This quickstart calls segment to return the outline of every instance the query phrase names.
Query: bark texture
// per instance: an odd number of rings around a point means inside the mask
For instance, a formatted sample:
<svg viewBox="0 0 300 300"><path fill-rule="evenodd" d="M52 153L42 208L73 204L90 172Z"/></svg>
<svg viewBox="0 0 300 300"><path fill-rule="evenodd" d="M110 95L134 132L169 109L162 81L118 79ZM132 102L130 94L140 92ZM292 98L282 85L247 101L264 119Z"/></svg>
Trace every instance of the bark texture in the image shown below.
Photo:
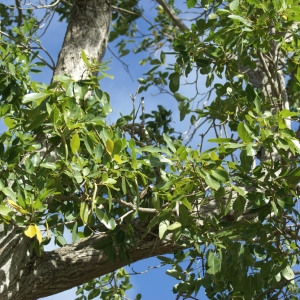
<svg viewBox="0 0 300 300"><path fill-rule="evenodd" d="M97 234L88 238L82 239L75 243L56 250L44 253L42 257L33 257L25 259L24 254L21 258L18 253L23 253L28 243L29 239L20 239L20 235L15 235L15 243L24 243L17 248L22 250L17 252L15 248L11 249L14 245L8 249L6 246L8 256L14 254L10 259L11 263L6 270L9 274L4 274L5 269L1 268L1 279L6 276L9 276L10 285L1 288L1 300L32 300L58 293L79 285L91 280L95 278L116 270L128 264L127 262L117 260L112 264L102 250L95 250L93 247L94 243L106 237L106 234ZM137 237L136 242L137 247L130 251L132 262L138 261L156 255L169 253L180 248L168 240L161 241L152 234L144 238L140 238L145 231L137 224L135 227L135 232Z"/></svg>
<svg viewBox="0 0 300 300"><path fill-rule="evenodd" d="M111 5L110 0L78 0L74 2L69 23L63 44L53 76L66 74L70 76L75 80L83 79L87 77L87 68L82 59L81 50L83 50L90 61L96 60L97 62L101 62L106 50L108 40L111 17Z"/></svg>

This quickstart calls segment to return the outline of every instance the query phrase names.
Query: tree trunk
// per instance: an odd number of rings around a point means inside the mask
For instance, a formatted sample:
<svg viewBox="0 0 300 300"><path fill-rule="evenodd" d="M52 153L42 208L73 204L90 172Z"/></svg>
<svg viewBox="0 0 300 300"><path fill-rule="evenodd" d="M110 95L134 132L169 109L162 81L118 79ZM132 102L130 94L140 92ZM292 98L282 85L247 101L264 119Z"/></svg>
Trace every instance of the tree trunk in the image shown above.
<svg viewBox="0 0 300 300"><path fill-rule="evenodd" d="M16 228L10 226L6 234L3 223L0 227L0 290L1 300L31 300L52 295L82 284L95 278L116 270L128 264L128 262L122 261L110 262L107 256L102 251L93 249L94 243L106 237L106 234L95 235L59 249L43 253L42 257L29 256L29 248L32 240L20 234ZM54 75L69 75L75 80L85 79L88 75L87 68L82 59L81 50L83 50L89 60L94 60L101 62L107 46L111 16L111 7L110 0L78 0L74 2L62 49L61 49ZM140 238L146 229L141 232L140 226L133 224L135 234L137 232L136 249L128 251L133 262L156 255L170 253L180 247L174 245L172 241L168 240L160 241L153 232L144 238Z"/></svg>
<svg viewBox="0 0 300 300"><path fill-rule="evenodd" d="M86 78L88 74L86 66L82 59L81 50L83 50L90 61L94 61L101 62L106 50L109 35L109 31L111 19L111 5L110 0L77 0L74 3L71 13L69 23L62 48L60 52L54 75L62 75L66 74L70 76L75 80L80 80Z"/></svg>

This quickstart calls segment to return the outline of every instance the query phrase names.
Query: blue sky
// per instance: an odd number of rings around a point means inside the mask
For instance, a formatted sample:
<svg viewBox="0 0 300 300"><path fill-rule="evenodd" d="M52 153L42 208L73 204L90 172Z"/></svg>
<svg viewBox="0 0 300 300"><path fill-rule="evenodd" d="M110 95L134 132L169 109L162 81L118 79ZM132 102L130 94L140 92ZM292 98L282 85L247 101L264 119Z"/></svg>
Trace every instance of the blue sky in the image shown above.
<svg viewBox="0 0 300 300"><path fill-rule="evenodd" d="M119 117L120 113L125 114L129 114L132 110L132 101L129 95L135 93L139 84L136 79L141 78L151 67L142 67L137 63L141 59L146 58L147 54L131 54L123 59L128 65L133 81L122 65L112 54L108 49L103 61L111 59L109 74L114 75L114 79L105 79L100 82L101 88L110 94L113 113L108 118L108 123L112 123ZM137 294L141 292L143 300L162 299L175 299L176 295L173 294L172 289L174 284L178 283L175 279L165 274L168 267L155 268L142 275L135 275L131 276L131 281L133 288L127 293L127 297L134 299ZM66 24L59 22L55 16L46 33L41 39L42 45L52 56L55 62L58 56L58 53L61 47L66 29ZM145 96L145 107L148 112L155 109L160 104L175 112L174 117L174 121L179 123L179 113L177 107L177 101L169 95L165 94L158 95L158 89L154 87L148 89L148 91L137 97L137 102L141 96ZM149 267L158 266L161 262L155 258L151 258L133 264L126 269L129 273L132 267L135 272L144 272ZM60 299L69 300L75 299L75 289L73 289L59 294L41 299L56 300ZM151 19L156 12L154 2L142 0L140 5L144 6L146 18ZM43 73L33 75L33 80L42 82L49 83L53 74L50 69L44 68ZM185 122L175 125L183 131L188 129L189 123L189 119ZM180 92L188 97L190 93L189 86L183 86ZM150 26L142 21L139 26L145 29ZM50 250L57 246L51 243L46 250ZM9 0L4 0L4 4L11 4L15 1ZM203 294L199 293L200 299L207 299ZM110 48L117 54L117 50L110 44ZM40 52L41 57L46 58L45 54ZM155 54L159 58L160 51ZM204 83L205 78L203 78L203 87Z"/></svg>

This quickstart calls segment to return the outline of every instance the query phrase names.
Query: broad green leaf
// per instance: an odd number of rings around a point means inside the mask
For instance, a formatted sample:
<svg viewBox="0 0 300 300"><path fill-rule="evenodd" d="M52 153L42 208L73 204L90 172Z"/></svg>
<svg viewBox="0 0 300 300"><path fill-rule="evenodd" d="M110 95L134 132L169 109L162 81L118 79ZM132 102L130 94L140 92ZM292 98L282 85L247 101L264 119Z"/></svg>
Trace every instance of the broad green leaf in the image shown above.
<svg viewBox="0 0 300 300"><path fill-rule="evenodd" d="M34 102L38 105L46 98L50 95L49 94L43 93L30 93L32 94L28 94L23 97L23 101L22 101L24 104L32 102Z"/></svg>
<svg viewBox="0 0 300 300"><path fill-rule="evenodd" d="M78 223L77 220L74 224L74 225L72 229L72 241L74 244L77 240Z"/></svg>
<svg viewBox="0 0 300 300"><path fill-rule="evenodd" d="M188 98L184 96L179 93L174 93L173 95L176 100L179 101L188 101L189 99Z"/></svg>
<svg viewBox="0 0 300 300"><path fill-rule="evenodd" d="M65 246L67 243L67 242L63 236L61 235L59 235L55 237L55 240L56 244L57 244L61 247Z"/></svg>
<svg viewBox="0 0 300 300"><path fill-rule="evenodd" d="M16 75L16 71L15 67L12 63L8 63L10 64L7 66L9 66L9 70L12 75Z"/></svg>
<svg viewBox="0 0 300 300"><path fill-rule="evenodd" d="M4 120L5 125L10 129L14 128L17 124L17 122L13 119L9 117L6 117Z"/></svg>
<svg viewBox="0 0 300 300"><path fill-rule="evenodd" d="M165 65L166 60L166 56L164 52L162 51L161 50L160 56L160 60L163 65Z"/></svg>
<svg viewBox="0 0 300 300"><path fill-rule="evenodd" d="M244 172L247 173L251 170L253 161L253 157L252 156L248 156L248 155L246 150L242 150L240 154L240 156L241 166Z"/></svg>
<svg viewBox="0 0 300 300"><path fill-rule="evenodd" d="M178 91L179 90L180 82L180 74L178 72L174 72L169 75L169 87L171 91L172 92L174 93Z"/></svg>
<svg viewBox="0 0 300 300"><path fill-rule="evenodd" d="M212 188L212 189L217 190L220 188L220 183L211 177L210 174L206 173L204 178L207 185Z"/></svg>
<svg viewBox="0 0 300 300"><path fill-rule="evenodd" d="M238 8L239 4L239 0L233 0L230 4L229 6L231 11L234 11Z"/></svg>
<svg viewBox="0 0 300 300"><path fill-rule="evenodd" d="M213 275L220 271L221 267L221 262L219 258L215 256L213 252L210 252L208 257L207 262L208 267L207 272L209 274L213 274Z"/></svg>
<svg viewBox="0 0 300 300"><path fill-rule="evenodd" d="M184 276L183 272L182 272L175 270L168 270L167 269L166 274L177 279L177 280L181 280L185 277Z"/></svg>
<svg viewBox="0 0 300 300"><path fill-rule="evenodd" d="M82 49L81 51L81 55L82 59L87 67L90 67L90 62L89 62L85 53Z"/></svg>
<svg viewBox="0 0 300 300"><path fill-rule="evenodd" d="M298 112L293 112L289 110L285 109L284 109L280 111L280 115L284 118L295 116L293 117L299 117L300 113Z"/></svg>
<svg viewBox="0 0 300 300"><path fill-rule="evenodd" d="M208 142L221 143L219 144L231 142L233 140L229 138L211 138L213 139L208 139Z"/></svg>
<svg viewBox="0 0 300 300"><path fill-rule="evenodd" d="M181 227L181 223L177 222L174 222L174 223L169 226L168 226L167 230L171 231Z"/></svg>
<svg viewBox="0 0 300 300"><path fill-rule="evenodd" d="M238 134L240 138L241 138L244 143L247 143L252 142L253 139L248 132L245 127L243 122L240 122L237 129Z"/></svg>
<svg viewBox="0 0 300 300"><path fill-rule="evenodd" d="M80 98L78 99L84 99L86 94L87 94L88 90L88 87L85 85L77 83L75 83L74 86L74 94L78 97Z"/></svg>
<svg viewBox="0 0 300 300"><path fill-rule="evenodd" d="M112 202L112 196L110 188L107 186L108 197L109 211L111 210Z"/></svg>
<svg viewBox="0 0 300 300"><path fill-rule="evenodd" d="M74 154L79 150L80 146L80 138L78 134L79 133L77 133L73 134L73 135L70 142L70 146L73 154Z"/></svg>
<svg viewBox="0 0 300 300"><path fill-rule="evenodd" d="M49 169L55 170L57 168L55 163L52 163L48 162L46 163L41 163L40 166L44 168Z"/></svg>
<svg viewBox="0 0 300 300"><path fill-rule="evenodd" d="M14 212L8 207L4 205L0 205L0 214L6 216L12 214L14 214Z"/></svg>
<svg viewBox="0 0 300 300"><path fill-rule="evenodd" d="M184 204L188 210L192 210L193 208L190 203L185 197L183 200L182 198L182 202L181 200L182 204Z"/></svg>
<svg viewBox="0 0 300 300"><path fill-rule="evenodd" d="M241 188L235 185L231 185L231 186L239 195L244 196L245 195L245 191Z"/></svg>
<svg viewBox="0 0 300 300"><path fill-rule="evenodd" d="M115 219L111 218L108 223L107 226L108 229L113 230L114 230L117 224L116 225Z"/></svg>
<svg viewBox="0 0 300 300"><path fill-rule="evenodd" d="M252 25L251 22L244 18L240 16L236 15L229 15L228 18L234 19L239 21L245 25L249 27L253 26Z"/></svg>
<svg viewBox="0 0 300 300"><path fill-rule="evenodd" d="M214 169L212 170L211 171L211 176L220 181L223 183L229 180L229 176L226 170L222 169Z"/></svg>
<svg viewBox="0 0 300 300"><path fill-rule="evenodd" d="M167 230L169 226L170 222L167 220L162 220L164 221L160 222L159 227L159 238L162 240L165 236L167 232Z"/></svg>
<svg viewBox="0 0 300 300"><path fill-rule="evenodd" d="M187 6L189 9L195 7L196 3L197 5L197 0L187 0L186 2Z"/></svg>
<svg viewBox="0 0 300 300"><path fill-rule="evenodd" d="M2 189L2 191L5 195L9 197L15 202L17 201L16 196L12 189L10 187L6 187Z"/></svg>
<svg viewBox="0 0 300 300"><path fill-rule="evenodd" d="M294 278L294 273L290 266L288 264L285 269L281 272L283 277L284 277L288 280L293 280Z"/></svg>
<svg viewBox="0 0 300 300"><path fill-rule="evenodd" d="M106 148L107 152L111 155L113 153L114 147L114 142L112 140L108 139L107 138L106 144Z"/></svg>
<svg viewBox="0 0 300 300"><path fill-rule="evenodd" d="M90 210L89 205L87 201L83 201L82 203L81 201L80 210L80 217L85 224L88 223L90 212Z"/></svg>
<svg viewBox="0 0 300 300"><path fill-rule="evenodd" d="M169 148L170 148L173 153L177 152L176 151L175 146L174 148L174 144L170 137L168 136L164 133L163 132L163 137Z"/></svg>

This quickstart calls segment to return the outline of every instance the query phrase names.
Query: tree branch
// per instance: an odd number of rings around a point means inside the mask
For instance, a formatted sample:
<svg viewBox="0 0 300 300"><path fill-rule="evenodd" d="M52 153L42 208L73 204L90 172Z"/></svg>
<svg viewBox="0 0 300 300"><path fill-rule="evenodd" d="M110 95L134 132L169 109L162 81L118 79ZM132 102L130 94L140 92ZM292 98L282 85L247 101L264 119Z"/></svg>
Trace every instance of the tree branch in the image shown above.
<svg viewBox="0 0 300 300"><path fill-rule="evenodd" d="M176 26L180 29L184 31L189 29L181 20L177 15L173 9L169 4L164 1L166 0L156 0L156 2L162 6L164 10L172 20Z"/></svg>
<svg viewBox="0 0 300 300"><path fill-rule="evenodd" d="M107 233L99 233L91 237L80 240L77 242L49 252L45 252L42 257L33 257L26 265L24 269L23 276L17 279L20 287L19 292L15 295L14 300L29 299L35 299L52 295L82 284L95 278L109 273L127 265L130 262L121 261L117 258L115 262L110 262L109 259L102 250L94 250L93 245L97 242L106 239L108 235ZM138 224L134 224L133 227L137 237L135 241L136 245L134 248L129 250L131 259L131 263L153 256L169 253L181 248L175 244L170 240L159 240L150 232L146 237L141 238L145 229L141 228ZM2 300L9 299L8 294L2 294Z"/></svg>

